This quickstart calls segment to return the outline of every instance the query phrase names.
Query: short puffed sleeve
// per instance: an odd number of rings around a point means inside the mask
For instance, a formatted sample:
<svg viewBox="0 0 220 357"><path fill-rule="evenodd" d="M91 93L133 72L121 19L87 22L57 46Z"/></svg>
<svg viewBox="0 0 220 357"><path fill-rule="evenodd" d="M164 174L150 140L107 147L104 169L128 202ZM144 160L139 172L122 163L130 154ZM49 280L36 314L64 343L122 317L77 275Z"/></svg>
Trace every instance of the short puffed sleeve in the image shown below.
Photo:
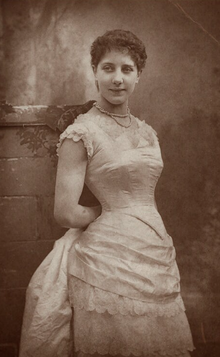
<svg viewBox="0 0 220 357"><path fill-rule="evenodd" d="M93 149L92 136L87 126L83 123L74 123L70 125L65 129L65 130L60 136L59 141L57 145L57 155L59 155L59 150L63 142L66 138L71 139L75 142L82 140L85 148L87 152L88 162L90 161L93 155Z"/></svg>

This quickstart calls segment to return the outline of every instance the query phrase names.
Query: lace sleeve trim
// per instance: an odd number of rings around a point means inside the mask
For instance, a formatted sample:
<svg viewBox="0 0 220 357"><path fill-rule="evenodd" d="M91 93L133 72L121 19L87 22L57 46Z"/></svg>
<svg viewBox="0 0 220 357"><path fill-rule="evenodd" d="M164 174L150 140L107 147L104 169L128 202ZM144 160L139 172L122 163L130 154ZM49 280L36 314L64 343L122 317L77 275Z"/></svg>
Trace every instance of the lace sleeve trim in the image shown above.
<svg viewBox="0 0 220 357"><path fill-rule="evenodd" d="M81 139L87 152L88 161L89 163L93 155L93 148L91 136L87 127L83 124L74 123L74 124L69 125L66 129L60 136L59 143L58 141L57 148L57 155L59 155L59 150L63 142L66 138L71 139L75 142L79 142Z"/></svg>
<svg viewBox="0 0 220 357"><path fill-rule="evenodd" d="M144 121L139 120L141 119L135 118L139 127L139 131L141 136L147 141L148 141L150 145L156 145L154 144L158 143L158 136L156 131L148 124Z"/></svg>

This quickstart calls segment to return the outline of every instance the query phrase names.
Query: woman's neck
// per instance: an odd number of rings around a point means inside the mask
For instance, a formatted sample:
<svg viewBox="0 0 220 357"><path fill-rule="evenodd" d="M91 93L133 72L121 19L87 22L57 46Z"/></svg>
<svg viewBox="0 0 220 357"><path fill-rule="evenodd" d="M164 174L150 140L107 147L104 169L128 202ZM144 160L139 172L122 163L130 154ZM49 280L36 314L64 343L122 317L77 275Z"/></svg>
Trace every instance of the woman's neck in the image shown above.
<svg viewBox="0 0 220 357"><path fill-rule="evenodd" d="M120 104L113 104L105 100L101 100L103 99L101 98L97 100L98 105L106 111L115 114L122 114L122 115L127 113L128 102L127 104L127 102Z"/></svg>

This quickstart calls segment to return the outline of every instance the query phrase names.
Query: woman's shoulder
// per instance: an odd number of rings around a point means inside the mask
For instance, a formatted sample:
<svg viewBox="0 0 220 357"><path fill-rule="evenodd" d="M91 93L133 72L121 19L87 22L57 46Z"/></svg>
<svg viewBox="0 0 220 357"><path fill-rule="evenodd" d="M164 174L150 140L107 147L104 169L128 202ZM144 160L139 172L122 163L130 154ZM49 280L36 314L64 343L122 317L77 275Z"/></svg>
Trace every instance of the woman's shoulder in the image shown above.
<svg viewBox="0 0 220 357"><path fill-rule="evenodd" d="M157 136L157 133L155 129L149 124L144 120L138 119L140 118L135 117L135 119L138 125L138 127L144 131L146 131L151 132Z"/></svg>
<svg viewBox="0 0 220 357"><path fill-rule="evenodd" d="M100 116L96 114L91 110L90 109L87 113L83 114L81 114L75 119L74 123L76 124L80 124L85 125L86 128L90 130L92 130L94 128L94 124L97 125L99 125L100 121Z"/></svg>
<svg viewBox="0 0 220 357"><path fill-rule="evenodd" d="M147 123L146 122L145 120L140 120L139 118L135 117L135 119L137 123L139 130L141 136L150 143L153 144L159 143L158 142L158 137L157 133L153 127Z"/></svg>
<svg viewBox="0 0 220 357"><path fill-rule="evenodd" d="M70 139L74 141L76 143L82 140L87 151L88 160L90 161L91 158L93 154L93 142L92 137L90 133L90 131L88 127L83 121L87 118L83 118L84 114L80 114L78 118L79 120L76 119L73 123L68 126L60 136L59 141L57 145L57 153L59 156L59 151L62 144L65 139Z"/></svg>
<svg viewBox="0 0 220 357"><path fill-rule="evenodd" d="M76 117L76 119L75 119L73 124L86 124L84 125L88 124L88 115L86 112L85 114L81 114Z"/></svg>

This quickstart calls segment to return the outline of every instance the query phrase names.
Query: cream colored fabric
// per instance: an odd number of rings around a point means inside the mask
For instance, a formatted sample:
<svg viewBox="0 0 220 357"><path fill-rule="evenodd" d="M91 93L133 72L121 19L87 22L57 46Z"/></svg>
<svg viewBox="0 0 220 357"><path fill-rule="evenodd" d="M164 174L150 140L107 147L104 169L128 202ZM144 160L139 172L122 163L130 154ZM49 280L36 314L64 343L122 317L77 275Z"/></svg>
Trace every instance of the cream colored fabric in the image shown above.
<svg viewBox="0 0 220 357"><path fill-rule="evenodd" d="M125 357L130 355L150 357L161 356L190 356L188 350L192 350L191 335L187 319L184 311L185 309L180 295L171 302L163 303L148 303L117 295L92 286L72 276L69 281L70 299L71 305L74 306L74 312L73 329L74 333L75 349L81 357L94 354L112 356L120 355Z"/></svg>
<svg viewBox="0 0 220 357"><path fill-rule="evenodd" d="M147 357L164 356L187 356L187 351L193 348L191 336L180 293L180 281L173 241L165 229L162 219L155 206L154 191L163 166L158 140L155 131L148 125L133 117L130 128L123 128L109 118L85 114L79 116L75 123L69 126L61 136L58 150L63 141L67 138L75 142L82 140L87 151L88 161L86 176L86 183L102 205L102 214L83 231L77 230L69 230L66 235L57 242L54 249L38 269L31 282L27 292L27 302L23 328L22 346L20 357L67 357L71 348L71 304L74 308L74 340L75 348L82 356L96 353L102 355L143 356Z"/></svg>
<svg viewBox="0 0 220 357"><path fill-rule="evenodd" d="M123 315L119 314L111 315L108 313L89 312L84 309L74 309L74 327L75 347L76 351L91 355L98 352L100 355L104 355L117 356L115 355L128 356L131 354L135 356L153 357L158 356L180 357L185 356L190 356L187 350L192 348L189 343L191 337L188 324L184 313L182 312L169 318L161 316L146 315L142 316Z"/></svg>
<svg viewBox="0 0 220 357"><path fill-rule="evenodd" d="M32 278L28 287L26 294L26 303L23 321L19 357L69 357L72 349L72 336L71 327L72 311L69 299L68 287L67 264L68 256L70 248L73 243L82 232L76 229L70 229L63 237L56 242L53 249L38 268Z"/></svg>

